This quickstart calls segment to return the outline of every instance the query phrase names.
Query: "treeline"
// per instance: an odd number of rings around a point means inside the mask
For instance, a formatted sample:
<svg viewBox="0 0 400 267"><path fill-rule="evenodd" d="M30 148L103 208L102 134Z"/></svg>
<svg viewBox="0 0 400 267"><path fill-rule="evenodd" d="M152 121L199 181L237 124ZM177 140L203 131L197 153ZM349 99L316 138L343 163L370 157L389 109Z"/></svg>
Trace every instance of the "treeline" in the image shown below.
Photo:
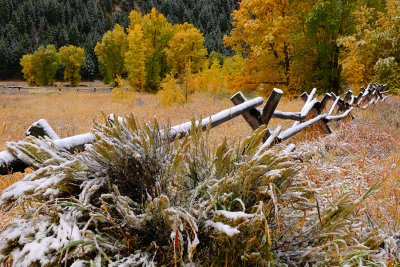
<svg viewBox="0 0 400 267"><path fill-rule="evenodd" d="M231 30L231 13L235 5L235 1L231 0L216 1L208 0L165 0L161 1L151 0L89 0L85 1L73 0L0 0L0 79L6 79L21 78L20 58L24 55L36 51L40 46L52 44L59 48L66 45L73 45L85 48L86 58L81 71L82 77L89 80L99 76L98 63L94 53L94 47L105 32L113 28L116 22L126 28L129 24L129 14L132 9L137 9L148 14L153 6L162 12L171 23L179 23L188 22L193 24L205 35L205 45L209 52L216 51L226 54L230 51L223 45L223 35ZM62 78L60 73L58 78Z"/></svg>
<svg viewBox="0 0 400 267"><path fill-rule="evenodd" d="M326 91L339 92L341 88L350 86L357 91L361 85L373 80L383 83L389 83L393 89L400 86L399 78L400 50L400 0L364 0L354 1L332 0L305 1L301 0L284 1L275 0L250 0L241 2L239 10L233 12L233 29L229 36L225 38L226 44L232 47L236 53L244 57L244 63L241 73L232 84L236 89L267 90L275 86L292 91L310 90L313 86Z"/></svg>
<svg viewBox="0 0 400 267"><path fill-rule="evenodd" d="M85 35L85 31L80 32L80 27L97 33L98 37L88 38L90 45L86 43L81 46L85 51L86 57L81 72L84 79L101 75L106 83L117 82L125 78L129 79L131 89L154 92L163 89L166 95L175 95L176 91L170 88L178 88L186 98L196 88L210 88L214 91L226 89L268 92L272 87L279 87L291 93L307 90L315 86L324 91L332 91L336 93L349 86L357 91L361 85L369 82L388 83L391 89L396 90L400 87L400 18L400 0L362 0L354 1L332 0L293 0L289 1L275 0L243 0L232 14L232 23L229 27L228 16L221 14L234 7L233 2L223 1L223 8L211 5L222 13L208 21L197 12L198 4L163 1L158 7L169 14L165 16L155 8L147 12L142 12L158 2L139 2L129 5L124 2L114 2L110 1L100 4L106 8L99 11L99 17L90 23L89 19L97 16L87 15L88 20L83 19L90 27L78 23L79 36ZM220 42L211 44L207 39L211 25L206 23L216 23L218 29L228 30L232 28L224 37L224 47L221 39L210 39ZM24 45L24 40L13 45L0 47L0 51L14 50ZM186 22L182 23L171 23L179 18L186 20L195 19L200 26ZM96 29L97 22L104 26L102 30L110 27L103 36ZM56 47L60 47L59 37L53 40ZM58 21L63 21L62 14L57 14ZM42 32L51 36L51 30ZM103 15L108 19L100 20ZM24 37L31 38L25 32ZM58 79L62 79L60 70ZM127 9L131 12L128 16Z"/></svg>
<svg viewBox="0 0 400 267"><path fill-rule="evenodd" d="M114 95L122 98L126 90L124 79L129 80L129 91L142 91L155 93L161 89L162 102L166 104L174 102L186 102L190 94L195 91L204 90L215 92L224 90L226 77L236 77L241 68L237 68L244 59L240 56L234 56L229 59L214 51L209 54L204 46L205 42L204 35L192 24L186 22L175 24L170 23L165 16L154 8L147 14L143 14L139 11L132 10L129 16L130 23L126 29L117 23L113 29L106 32L94 48L94 52L99 63L99 69L104 82L115 86ZM22 71L28 83L38 85L53 85L57 71L64 72L64 81L69 81L71 86L76 86L81 79L80 71L85 59L85 49L71 45L61 47L58 52L54 45L41 46L34 53L24 55L21 60Z"/></svg>

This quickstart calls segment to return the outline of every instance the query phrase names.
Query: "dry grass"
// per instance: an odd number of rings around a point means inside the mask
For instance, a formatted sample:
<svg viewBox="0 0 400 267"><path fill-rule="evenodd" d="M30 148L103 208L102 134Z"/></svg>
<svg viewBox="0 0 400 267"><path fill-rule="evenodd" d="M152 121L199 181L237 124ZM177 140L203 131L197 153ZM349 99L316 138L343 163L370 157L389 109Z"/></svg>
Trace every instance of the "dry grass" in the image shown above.
<svg viewBox="0 0 400 267"><path fill-rule="evenodd" d="M147 121L156 118L162 123L178 124L196 118L206 117L222 110L232 106L228 95L217 96L201 93L191 96L189 103L182 105L175 105L167 107L163 107L154 95L136 93L127 101L113 101L111 94L107 93L93 93L59 92L48 94L20 95L0 95L0 114L2 114L0 121L0 149L4 149L6 142L19 140L23 138L28 127L34 122L42 118L46 119L53 128L60 136L65 137L90 131L93 121L104 121L101 111L107 114L115 113L120 115L133 113L139 121ZM222 136L227 136L231 139L240 139L250 133L251 129L242 118L236 118L212 130L214 140L221 140ZM278 109L295 111L300 109L301 101L282 101ZM272 125L280 123L276 121Z"/></svg>
<svg viewBox="0 0 400 267"><path fill-rule="evenodd" d="M397 233L400 229L400 117L400 98L392 97L385 103L370 107L364 111L355 111L356 119L352 121L342 122L333 125L333 134L312 142L303 143L297 148L301 151L315 150L302 164L303 168L300 175L306 175L312 184L327 191L333 196L349 189L357 188L354 193L360 195L375 184L380 184L379 190L366 201L364 207L360 209L367 219L369 224L387 233Z"/></svg>
<svg viewBox="0 0 400 267"><path fill-rule="evenodd" d="M391 98L388 103L354 113L358 117L353 121L333 125L334 134L314 142L319 145L323 143L326 149L323 157L318 154L313 155L308 161L303 162L304 169L302 173L308 176L314 183L325 183L329 190L341 190L335 183L344 177L350 177L354 182L359 184L360 189L368 187L379 181L384 181L381 189L367 204L367 210L372 223L393 231L398 231L398 224L400 217L400 120L400 98ZM139 121L151 120L155 117L162 123L178 124L195 118L206 117L219 111L232 106L228 95L213 95L202 93L198 93L192 96L188 104L163 107L154 95L135 93L128 101L113 101L110 93L77 93L73 91L65 91L54 93L46 93L41 92L27 95L10 95L0 94L0 150L4 149L7 141L23 140L26 129L35 121L42 118L46 119L58 134L63 137L90 131L93 120L100 121L104 120L101 110L106 114L115 113L120 115L133 113ZM252 131L242 117L238 117L212 130L212 142L218 142L225 136L232 140L240 140ZM287 100L283 98L277 109L284 111L300 111L302 104L301 100ZM2 176L0 180L0 191L23 177L22 173L6 176ZM0 230L10 217L0 212ZM297 142L304 138L317 137L313 133L289 141ZM278 120L271 120L271 128L282 123ZM283 122L284 128L290 126L292 122ZM303 145L309 147L310 143Z"/></svg>

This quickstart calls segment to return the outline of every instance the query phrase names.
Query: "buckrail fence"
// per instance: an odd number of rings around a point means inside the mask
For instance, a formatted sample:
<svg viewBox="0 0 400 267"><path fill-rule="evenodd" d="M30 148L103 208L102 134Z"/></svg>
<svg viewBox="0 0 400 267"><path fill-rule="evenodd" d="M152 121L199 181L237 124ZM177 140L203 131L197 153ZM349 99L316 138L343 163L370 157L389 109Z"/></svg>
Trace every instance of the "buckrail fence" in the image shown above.
<svg viewBox="0 0 400 267"><path fill-rule="evenodd" d="M384 101L388 97L387 92L382 90L387 86L384 84L369 84L366 88L362 87L361 91L358 95L354 95L352 91L347 91L342 97L338 96L333 93L326 93L319 102L315 97L317 89L315 88L308 95L305 91L300 98L305 102L300 112L283 112L276 109L280 100L283 95L283 91L279 89L273 89L266 102L265 106L261 109L256 107L263 105L264 100L261 96L248 100L241 91L230 97L234 107L221 111L207 118L195 121L195 128L204 130L209 127L212 128L241 115L253 130L263 125L267 127L272 118L295 121L292 126L284 130L279 126L272 130L268 129L264 139L263 148L267 149L276 144L288 139L314 124L318 124L323 133L328 134L332 132L328 124L329 122L342 120L347 117L354 118L351 113L354 108L364 109L371 105ZM47 122L46 120L40 119L31 125L26 133L27 136L46 137L50 139L59 149L71 152L80 152L84 150L86 144L94 143L95 137L93 133L87 133L64 138L60 138ZM16 172L23 172L29 165L6 150L0 153L0 175L5 175ZM189 133L192 125L192 121L190 121L171 127L167 136L172 140L183 137ZM123 123L124 118L120 117L117 118L113 115L109 115L108 120L112 123L116 119ZM296 147L292 145L287 148L288 152L293 151ZM328 109L328 102L333 102L331 106Z"/></svg>
<svg viewBox="0 0 400 267"><path fill-rule="evenodd" d="M6 90L10 92L28 92L34 90L46 88L44 89L51 92L65 92L63 91L72 92L91 92L95 93L97 92L108 93L112 92L113 88L111 87L103 87L105 86L97 87L81 85L76 87L54 86L44 87L30 86L22 85L18 85L0 84L0 89Z"/></svg>

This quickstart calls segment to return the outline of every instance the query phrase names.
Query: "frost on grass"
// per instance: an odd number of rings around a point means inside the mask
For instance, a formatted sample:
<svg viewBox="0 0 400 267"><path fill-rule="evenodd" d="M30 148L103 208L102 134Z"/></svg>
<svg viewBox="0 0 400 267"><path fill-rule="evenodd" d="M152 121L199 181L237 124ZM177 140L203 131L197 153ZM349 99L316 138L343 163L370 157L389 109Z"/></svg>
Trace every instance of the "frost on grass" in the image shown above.
<svg viewBox="0 0 400 267"><path fill-rule="evenodd" d="M16 205L23 205L25 212L13 220L0 235L0 263L11 263L15 266L56 266L60 265L75 266L147 266L195 264L208 266L267 265L280 265L303 266L305 262L313 264L323 262L328 265L338 264L341 260L364 257L373 262L379 246L383 242L375 232L361 221L352 219L352 214L371 191L358 198L346 193L329 202L325 195L312 186L305 175L301 175L289 152L281 152L281 148L260 151L266 128L260 128L247 137L241 144L231 145L225 140L213 150L207 140L207 135L195 130L193 125L189 136L171 143L156 123L140 125L130 116L122 124L118 120L110 125L95 124L93 131L96 141L80 154L72 154L60 149L49 141L30 137L23 142L7 144L9 151L37 169L19 182L4 190L0 197L1 208L6 210Z"/></svg>

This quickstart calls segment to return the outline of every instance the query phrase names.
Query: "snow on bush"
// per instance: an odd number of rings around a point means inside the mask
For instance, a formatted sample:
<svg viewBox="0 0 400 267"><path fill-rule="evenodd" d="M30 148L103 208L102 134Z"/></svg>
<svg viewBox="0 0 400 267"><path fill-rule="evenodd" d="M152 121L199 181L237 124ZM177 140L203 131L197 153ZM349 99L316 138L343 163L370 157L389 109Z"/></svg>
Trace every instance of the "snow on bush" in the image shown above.
<svg viewBox="0 0 400 267"><path fill-rule="evenodd" d="M8 151L38 169L3 191L0 197L0 207L7 210L21 204L26 211L13 220L0 235L0 263L10 263L14 266L63 266L148 266L194 264L201 265L279 265L302 266L307 262L333 265L346 261L352 263L363 257L372 262L379 246L382 242L379 234L351 216L358 205L371 191L361 198L345 193L338 199L332 201L320 196L317 190L312 189L304 175L294 175L298 170L294 161L278 146L274 149L260 150L266 129L259 128L238 145L231 145L225 140L213 150L206 137L192 127L190 136L171 143L157 123L140 125L130 116L124 122L104 125L95 123L93 131L97 141L92 145L88 145L84 153L74 154L60 150L48 140L29 137L26 141L8 144Z"/></svg>

